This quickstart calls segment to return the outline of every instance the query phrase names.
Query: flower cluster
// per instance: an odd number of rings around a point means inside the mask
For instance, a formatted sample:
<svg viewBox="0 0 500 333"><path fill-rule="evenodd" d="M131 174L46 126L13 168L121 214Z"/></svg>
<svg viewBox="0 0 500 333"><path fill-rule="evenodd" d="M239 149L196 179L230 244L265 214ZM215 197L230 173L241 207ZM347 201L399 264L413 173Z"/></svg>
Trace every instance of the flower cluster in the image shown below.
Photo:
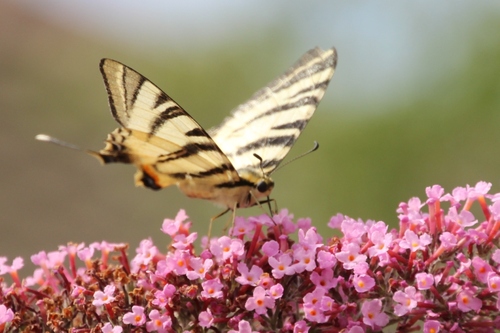
<svg viewBox="0 0 500 333"><path fill-rule="evenodd" d="M324 240L309 219L293 219L286 209L271 217L267 215L235 219L230 235L201 241L203 250L197 255L194 245L198 234L190 232L191 223L182 209L175 218L164 220L161 231L171 238L170 245L163 251L150 240L142 241L133 258L128 260L126 245L103 242L90 244L69 244L49 253L43 251L30 258L38 267L32 276L22 279L16 273L24 264L18 257L8 266L6 258L0 257L0 276L9 275L13 283L0 283L0 332L209 332L375 332L389 326L400 332L493 332L500 327L500 254L498 237L500 225L500 194L488 194L492 184L481 182L473 187L459 187L448 194L438 185L426 188L426 202L414 197L398 206L399 228L390 230L384 222L356 220L340 214L331 218L327 226L341 231L342 236ZM484 216L480 223L470 210L474 201Z"/></svg>

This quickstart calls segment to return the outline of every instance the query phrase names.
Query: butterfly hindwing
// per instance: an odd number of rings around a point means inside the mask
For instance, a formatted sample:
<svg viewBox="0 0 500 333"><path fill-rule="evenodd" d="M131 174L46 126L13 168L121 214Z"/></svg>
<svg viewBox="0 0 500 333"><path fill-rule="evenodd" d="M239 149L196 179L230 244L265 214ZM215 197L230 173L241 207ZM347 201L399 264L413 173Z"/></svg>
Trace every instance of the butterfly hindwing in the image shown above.
<svg viewBox="0 0 500 333"><path fill-rule="evenodd" d="M237 171L243 169L260 169L260 161L253 154L259 155L262 159L262 166L265 174L270 174L284 158L295 142L311 117L324 94L329 82L333 75L337 60L336 50L332 48L325 51L315 48L306 53L285 73L257 92L245 103L234 109L229 117L219 126L209 131L217 144L230 160Z"/></svg>
<svg viewBox="0 0 500 333"><path fill-rule="evenodd" d="M227 158L202 127L185 111L165 93L149 80L131 68L111 59L102 59L100 67L108 94L111 111L117 122L122 126L108 135L106 147L98 153L104 162L122 162L135 164L139 170L135 180L140 184L156 189L176 184L180 185L187 182L195 182L201 185L223 183L240 180L238 175Z"/></svg>

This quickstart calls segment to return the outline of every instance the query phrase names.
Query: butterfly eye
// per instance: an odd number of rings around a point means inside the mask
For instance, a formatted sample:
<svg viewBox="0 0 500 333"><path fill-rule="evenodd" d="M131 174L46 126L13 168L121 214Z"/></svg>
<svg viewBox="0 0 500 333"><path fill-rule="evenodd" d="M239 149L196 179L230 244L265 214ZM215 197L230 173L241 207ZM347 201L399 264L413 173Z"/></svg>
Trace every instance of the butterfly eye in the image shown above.
<svg viewBox="0 0 500 333"><path fill-rule="evenodd" d="M256 186L257 190L261 193L265 193L269 188L269 187L268 183L264 180L260 180L257 184Z"/></svg>

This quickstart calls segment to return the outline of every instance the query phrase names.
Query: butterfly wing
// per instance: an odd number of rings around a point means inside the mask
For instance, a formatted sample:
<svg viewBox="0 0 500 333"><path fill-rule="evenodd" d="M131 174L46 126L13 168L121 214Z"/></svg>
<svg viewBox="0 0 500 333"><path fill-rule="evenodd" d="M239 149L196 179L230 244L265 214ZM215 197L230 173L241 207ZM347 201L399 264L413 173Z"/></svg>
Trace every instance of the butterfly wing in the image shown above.
<svg viewBox="0 0 500 333"><path fill-rule="evenodd" d="M325 51L316 48L309 51L304 55L289 69L285 73L257 92L245 103L234 109L229 117L225 119L221 125L209 131L213 139L229 159L236 170L260 170L260 162L253 154L259 155L262 159L262 167L265 174L270 174L284 158L295 142L313 114L324 93L333 75L337 60L336 50L332 48Z"/></svg>
<svg viewBox="0 0 500 333"><path fill-rule="evenodd" d="M132 163L137 166L136 183L155 189L161 188L176 184L189 196L210 199L209 189L218 184L224 184L238 181L239 177L229 160L200 125L170 97L149 80L131 68L111 59L101 59L100 68L108 94L111 111L116 121L122 126L108 135L106 147L97 153L93 153L105 163L116 162Z"/></svg>

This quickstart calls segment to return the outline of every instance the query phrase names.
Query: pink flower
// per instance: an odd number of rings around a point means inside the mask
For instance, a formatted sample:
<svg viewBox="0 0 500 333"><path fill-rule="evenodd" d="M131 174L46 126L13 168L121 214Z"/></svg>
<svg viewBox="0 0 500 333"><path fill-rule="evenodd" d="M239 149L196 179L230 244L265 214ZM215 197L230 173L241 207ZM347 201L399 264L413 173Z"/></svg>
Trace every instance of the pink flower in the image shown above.
<svg viewBox="0 0 500 333"><path fill-rule="evenodd" d="M438 333L440 330L440 323L436 320L427 320L424 324L423 329L423 333Z"/></svg>
<svg viewBox="0 0 500 333"><path fill-rule="evenodd" d="M337 284L337 280L333 278L333 270L331 269L323 269L325 270L321 270L321 274L317 274L319 273L317 271L313 271L310 278L316 287L321 287L327 290L331 288L334 288Z"/></svg>
<svg viewBox="0 0 500 333"><path fill-rule="evenodd" d="M95 306L101 306L105 304L109 304L115 300L115 298L113 295L115 291L115 286L113 285L108 285L104 288L104 292L99 290L94 293L94 299L91 303Z"/></svg>
<svg viewBox="0 0 500 333"><path fill-rule="evenodd" d="M189 270L186 274L189 280L203 279L207 273L213 265L213 261L212 259L208 259L204 260L201 258L191 258L190 261L190 265L192 270Z"/></svg>
<svg viewBox="0 0 500 333"><path fill-rule="evenodd" d="M483 259L479 257L475 256L472 260L471 264L474 269L475 274L479 281L483 283L487 283L488 277L489 274L492 270L491 266Z"/></svg>
<svg viewBox="0 0 500 333"><path fill-rule="evenodd" d="M342 246L342 250L340 252L336 253L336 257L339 261L343 263L343 268L350 270L354 269L360 262L365 262L368 256L359 254L360 248L357 243L349 243Z"/></svg>
<svg viewBox="0 0 500 333"><path fill-rule="evenodd" d="M412 231L410 230L406 230L404 236L404 237L399 243L400 247L406 249L410 249L412 253L413 252L420 250L425 250L427 245L431 243L432 239L429 235L425 233L420 236L420 237Z"/></svg>
<svg viewBox="0 0 500 333"><path fill-rule="evenodd" d="M273 268L272 270L272 274L276 279L280 279L285 275L292 275L296 272L295 271L294 267L290 264L292 264L292 259L288 253L285 253L281 255L277 259L273 257L269 257L268 260L269 265Z"/></svg>
<svg viewBox="0 0 500 333"><path fill-rule="evenodd" d="M324 250L320 250L317 255L317 261L319 265L319 268L324 269L328 268L332 268L336 265L337 261L337 260L334 254L330 252Z"/></svg>
<svg viewBox="0 0 500 333"><path fill-rule="evenodd" d="M402 316L409 312L417 306L417 302L418 300L419 294L414 287L410 286L406 287L404 292L400 291L396 291L393 297L394 301L398 302L400 304L395 305L394 312L397 316Z"/></svg>
<svg viewBox="0 0 500 333"><path fill-rule="evenodd" d="M315 250L311 249L305 249L299 246L294 248L293 256L296 263L292 265L296 273L302 273L303 271L307 271L312 272L316 267L315 255L316 256Z"/></svg>
<svg viewBox="0 0 500 333"><path fill-rule="evenodd" d="M305 333L309 332L309 327L306 322L305 320L300 320L295 323L293 329L293 333Z"/></svg>
<svg viewBox="0 0 500 333"><path fill-rule="evenodd" d="M176 291L176 289L174 285L168 283L164 286L162 291L156 291L154 294L155 299L152 300L152 304L153 304L160 307L165 307L169 301Z"/></svg>
<svg viewBox="0 0 500 333"><path fill-rule="evenodd" d="M199 324L201 327L208 328L213 325L214 319L214 318L209 308L207 311L203 311L198 315Z"/></svg>
<svg viewBox="0 0 500 333"><path fill-rule="evenodd" d="M182 250L188 249L191 246L193 246L193 242L195 241L197 237L197 233L192 233L187 236L183 234L178 234L174 236L172 246L177 249Z"/></svg>
<svg viewBox="0 0 500 333"><path fill-rule="evenodd" d="M482 302L479 298L475 297L473 293L469 290L464 290L458 294L457 297L457 305L460 310L464 312L467 312L473 310L477 312L481 309L482 305Z"/></svg>
<svg viewBox="0 0 500 333"><path fill-rule="evenodd" d="M10 322L14 319L14 313L11 309L6 307L4 304L0 304L0 325Z"/></svg>
<svg viewBox="0 0 500 333"><path fill-rule="evenodd" d="M272 298L277 299L281 298L283 294L284 290L283 286L282 285L278 283L278 284L272 286L269 290L269 294Z"/></svg>
<svg viewBox="0 0 500 333"><path fill-rule="evenodd" d="M236 278L236 281L242 285L247 285L256 286L259 282L263 273L263 272L262 268L258 267L259 266L253 265L249 272L248 268L245 263L241 263L239 264L238 265L238 271L241 275Z"/></svg>
<svg viewBox="0 0 500 333"><path fill-rule="evenodd" d="M375 281L371 276L364 274L360 274L362 275L356 275L353 280L353 284L357 292L360 293L366 292L372 289L375 285Z"/></svg>
<svg viewBox="0 0 500 333"><path fill-rule="evenodd" d="M418 289L421 290L427 290L431 288L434 282L434 277L432 274L424 273L426 272L416 273L415 277L417 284Z"/></svg>
<svg viewBox="0 0 500 333"><path fill-rule="evenodd" d="M101 329L103 333L121 333L123 332L123 328L120 326L114 326L110 323L109 322L105 324L104 324L102 328Z"/></svg>
<svg viewBox="0 0 500 333"><path fill-rule="evenodd" d="M186 224L182 224L188 217L184 209L181 209L178 213L174 220L170 219L165 219L162 226L161 230L166 234L173 236L177 234L178 233L190 228L190 222L186 222Z"/></svg>
<svg viewBox="0 0 500 333"><path fill-rule="evenodd" d="M146 317L144 313L144 308L141 306L136 305L132 307L132 312L129 312L123 315L123 323L126 324L130 324L134 326L139 326L143 325L146 321Z"/></svg>
<svg viewBox="0 0 500 333"><path fill-rule="evenodd" d="M382 308L382 303L380 299L376 299L372 300L368 300L362 303L361 311L363 316L363 323L370 326L373 329L377 329L386 326L389 321L389 317L385 313L381 312Z"/></svg>
<svg viewBox="0 0 500 333"><path fill-rule="evenodd" d="M238 322L238 330L229 330L228 333L258 333L258 331L252 331L251 326L249 322L245 320L242 320Z"/></svg>
<svg viewBox="0 0 500 333"><path fill-rule="evenodd" d="M500 290L500 276L494 273L490 273L488 276L488 285L489 291L494 292L499 292Z"/></svg>
<svg viewBox="0 0 500 333"><path fill-rule="evenodd" d="M223 236L216 240L216 242L210 245L210 250L217 260L221 261L222 260L226 260L232 258L235 260L239 259L244 253L244 247L242 241L239 239L232 239L226 236Z"/></svg>
<svg viewBox="0 0 500 333"><path fill-rule="evenodd" d="M275 304L275 300L271 296L267 295L265 289L259 286L254 289L253 296L248 298L245 304L245 308L250 311L254 310L257 314L262 315L266 313L268 309L274 308Z"/></svg>
<svg viewBox="0 0 500 333"><path fill-rule="evenodd" d="M248 234L253 230L255 229L255 224L249 221L242 217L236 217L234 223L234 228L232 229L230 234L234 236L243 236Z"/></svg>
<svg viewBox="0 0 500 333"><path fill-rule="evenodd" d="M363 236L366 232L366 228L364 223L355 220L351 218L345 217L344 221L342 221L341 226L341 230L344 235L345 243L355 243L359 244Z"/></svg>
<svg viewBox="0 0 500 333"><path fill-rule="evenodd" d="M426 193L429 199L427 201L428 204L432 204L435 202L440 200L444 193L444 189L440 186L438 185L434 185L431 187L427 187L426 189Z"/></svg>
<svg viewBox="0 0 500 333"><path fill-rule="evenodd" d="M263 244L262 249L263 253L270 257L277 255L279 252L279 246L278 242L274 240L269 240L271 241L268 241Z"/></svg>
<svg viewBox="0 0 500 333"><path fill-rule="evenodd" d="M158 310L154 309L149 313L149 317L151 320L146 323L146 331L151 332L155 331L159 333L164 333L168 332L172 324L172 322L171 318L167 315L162 315Z"/></svg>
<svg viewBox="0 0 500 333"><path fill-rule="evenodd" d="M224 296L222 290L223 285L218 278L202 282L203 291L201 292L201 296L205 298L221 298Z"/></svg>

